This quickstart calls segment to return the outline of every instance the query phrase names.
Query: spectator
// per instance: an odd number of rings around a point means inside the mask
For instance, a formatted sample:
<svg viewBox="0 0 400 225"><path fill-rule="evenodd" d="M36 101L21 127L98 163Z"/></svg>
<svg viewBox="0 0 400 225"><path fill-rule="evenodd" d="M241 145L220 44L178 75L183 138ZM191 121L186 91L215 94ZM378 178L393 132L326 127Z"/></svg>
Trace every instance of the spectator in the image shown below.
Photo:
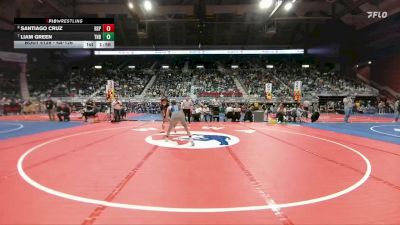
<svg viewBox="0 0 400 225"><path fill-rule="evenodd" d="M225 112L225 121L228 121L230 119L232 121L233 121L234 113L234 108L230 105L228 105Z"/></svg>
<svg viewBox="0 0 400 225"><path fill-rule="evenodd" d="M62 103L58 109L58 111L57 115L60 122L64 121L65 122L71 121L70 120L70 116L71 110L68 104L66 103Z"/></svg>
<svg viewBox="0 0 400 225"><path fill-rule="evenodd" d="M202 114L202 109L200 105L196 105L193 115L193 118L194 122L200 122Z"/></svg>
<svg viewBox="0 0 400 225"><path fill-rule="evenodd" d="M209 121L211 122L212 120L212 118L210 110L208 106L209 105L206 105L203 107L203 111L204 119L206 122Z"/></svg>
<svg viewBox="0 0 400 225"><path fill-rule="evenodd" d="M239 105L240 104L236 104L236 105L233 110L234 112L234 113L233 117L232 122L239 122L241 117L241 109Z"/></svg>
<svg viewBox="0 0 400 225"><path fill-rule="evenodd" d="M348 96L343 99L344 107L345 116L344 118L344 122L346 123L350 122L348 121L350 117L350 116L352 113L353 105L353 101L351 97L352 96Z"/></svg>
<svg viewBox="0 0 400 225"><path fill-rule="evenodd" d="M284 118L287 112L287 110L283 103L280 103L280 104L277 110L277 117L278 123L282 123L284 122Z"/></svg>
<svg viewBox="0 0 400 225"><path fill-rule="evenodd" d="M116 122L120 122L121 118L121 110L123 106L122 107L122 103L118 98L118 96L115 96L115 98L113 102L112 101L112 106L114 113L114 121Z"/></svg>
<svg viewBox="0 0 400 225"><path fill-rule="evenodd" d="M45 102L45 107L50 120L50 121L54 121L55 119L55 105L52 99L49 97Z"/></svg>
<svg viewBox="0 0 400 225"><path fill-rule="evenodd" d="M245 110L246 110L245 113L243 121L245 122L248 121L253 122L253 117L252 108L247 107Z"/></svg>
<svg viewBox="0 0 400 225"><path fill-rule="evenodd" d="M84 112L82 114L85 118L85 122L87 122L88 118L91 117L95 116L97 112L96 106L94 100L92 99L90 99L86 102Z"/></svg>
<svg viewBox="0 0 400 225"><path fill-rule="evenodd" d="M378 114L383 114L384 112L385 103L381 100L378 105Z"/></svg>
<svg viewBox="0 0 400 225"><path fill-rule="evenodd" d="M400 115L400 95L399 97L398 95L397 100L395 103L395 118L393 122L398 122Z"/></svg>

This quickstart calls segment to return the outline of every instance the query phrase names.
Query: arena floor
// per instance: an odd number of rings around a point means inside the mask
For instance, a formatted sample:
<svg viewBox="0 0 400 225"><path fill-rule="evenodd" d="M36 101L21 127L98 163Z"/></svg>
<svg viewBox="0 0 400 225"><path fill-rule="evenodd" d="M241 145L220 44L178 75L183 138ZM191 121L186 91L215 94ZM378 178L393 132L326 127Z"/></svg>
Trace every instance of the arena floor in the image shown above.
<svg viewBox="0 0 400 225"><path fill-rule="evenodd" d="M185 224L400 224L400 123L391 123L392 118L372 116L353 116L350 124L341 123L343 116L335 114L322 114L319 123L288 124L282 125L259 123L191 123L190 128L194 134L195 146L191 147L181 126L167 143L163 139L160 122L142 121L127 121L116 124L107 122L93 123L83 123L76 119L70 123L47 122L44 115L0 117L0 224Z"/></svg>

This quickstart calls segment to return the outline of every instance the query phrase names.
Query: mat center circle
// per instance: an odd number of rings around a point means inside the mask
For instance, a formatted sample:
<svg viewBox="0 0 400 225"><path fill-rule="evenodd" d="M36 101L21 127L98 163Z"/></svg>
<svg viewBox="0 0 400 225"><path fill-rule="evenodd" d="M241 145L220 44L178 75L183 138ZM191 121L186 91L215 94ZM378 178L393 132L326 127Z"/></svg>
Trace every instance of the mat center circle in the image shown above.
<svg viewBox="0 0 400 225"><path fill-rule="evenodd" d="M247 211L273 209L277 207L282 208L301 206L325 201L333 199L348 193L356 189L366 182L371 173L371 164L365 156L356 150L343 144L331 140L302 133L287 131L275 131L308 137L337 145L351 151L361 157L366 164L367 168L362 178L352 185L340 191L327 195L295 202L279 203L272 205L268 204L244 206L237 206L221 208L184 208L160 206L140 205L117 202L112 202L103 200L84 197L62 192L58 190L52 189L34 180L25 172L23 164L26 157L33 152L36 151L49 144L74 137L79 136L113 130L122 129L126 129L129 127L119 127L117 128L111 128L93 131L88 131L76 133L49 140L39 144L27 150L18 160L17 167L19 175L28 183L34 187L46 193L66 199L86 203L118 208L152 211L182 213L186 213L190 212L195 213L206 213ZM206 135L204 134L224 135L232 137L235 136L213 132L197 132L197 131L192 134Z"/></svg>
<svg viewBox="0 0 400 225"><path fill-rule="evenodd" d="M193 147L191 144L190 139L186 132L182 131L180 131L171 134L167 141L165 138L165 134L161 133L151 135L145 138L145 141L150 144L162 147L176 149L207 149L222 148L234 145L240 142L239 138L235 136L223 133L214 132L198 131L191 131L192 137L194 143Z"/></svg>

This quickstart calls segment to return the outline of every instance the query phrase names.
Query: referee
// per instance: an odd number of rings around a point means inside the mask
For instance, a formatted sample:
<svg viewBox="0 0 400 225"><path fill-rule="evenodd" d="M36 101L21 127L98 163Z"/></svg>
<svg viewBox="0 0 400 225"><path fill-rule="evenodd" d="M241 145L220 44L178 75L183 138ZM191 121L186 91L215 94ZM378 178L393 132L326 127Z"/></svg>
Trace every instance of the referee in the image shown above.
<svg viewBox="0 0 400 225"><path fill-rule="evenodd" d="M191 111L193 107L193 103L189 96L188 96L182 101L181 106L181 107L185 116L186 120L190 123L191 115Z"/></svg>

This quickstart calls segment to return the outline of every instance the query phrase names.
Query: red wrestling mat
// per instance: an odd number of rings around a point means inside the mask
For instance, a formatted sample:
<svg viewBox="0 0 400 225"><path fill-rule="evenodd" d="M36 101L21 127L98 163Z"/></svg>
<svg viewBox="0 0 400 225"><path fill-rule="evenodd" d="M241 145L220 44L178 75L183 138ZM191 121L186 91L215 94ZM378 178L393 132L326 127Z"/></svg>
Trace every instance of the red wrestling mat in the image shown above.
<svg viewBox="0 0 400 225"><path fill-rule="evenodd" d="M50 132L0 142L0 224L204 224L400 224L400 153L398 145L306 127L242 123L191 123L191 128L196 146L191 147L181 128L166 143L160 133L161 123L141 122L126 122L118 124L102 123Z"/></svg>

